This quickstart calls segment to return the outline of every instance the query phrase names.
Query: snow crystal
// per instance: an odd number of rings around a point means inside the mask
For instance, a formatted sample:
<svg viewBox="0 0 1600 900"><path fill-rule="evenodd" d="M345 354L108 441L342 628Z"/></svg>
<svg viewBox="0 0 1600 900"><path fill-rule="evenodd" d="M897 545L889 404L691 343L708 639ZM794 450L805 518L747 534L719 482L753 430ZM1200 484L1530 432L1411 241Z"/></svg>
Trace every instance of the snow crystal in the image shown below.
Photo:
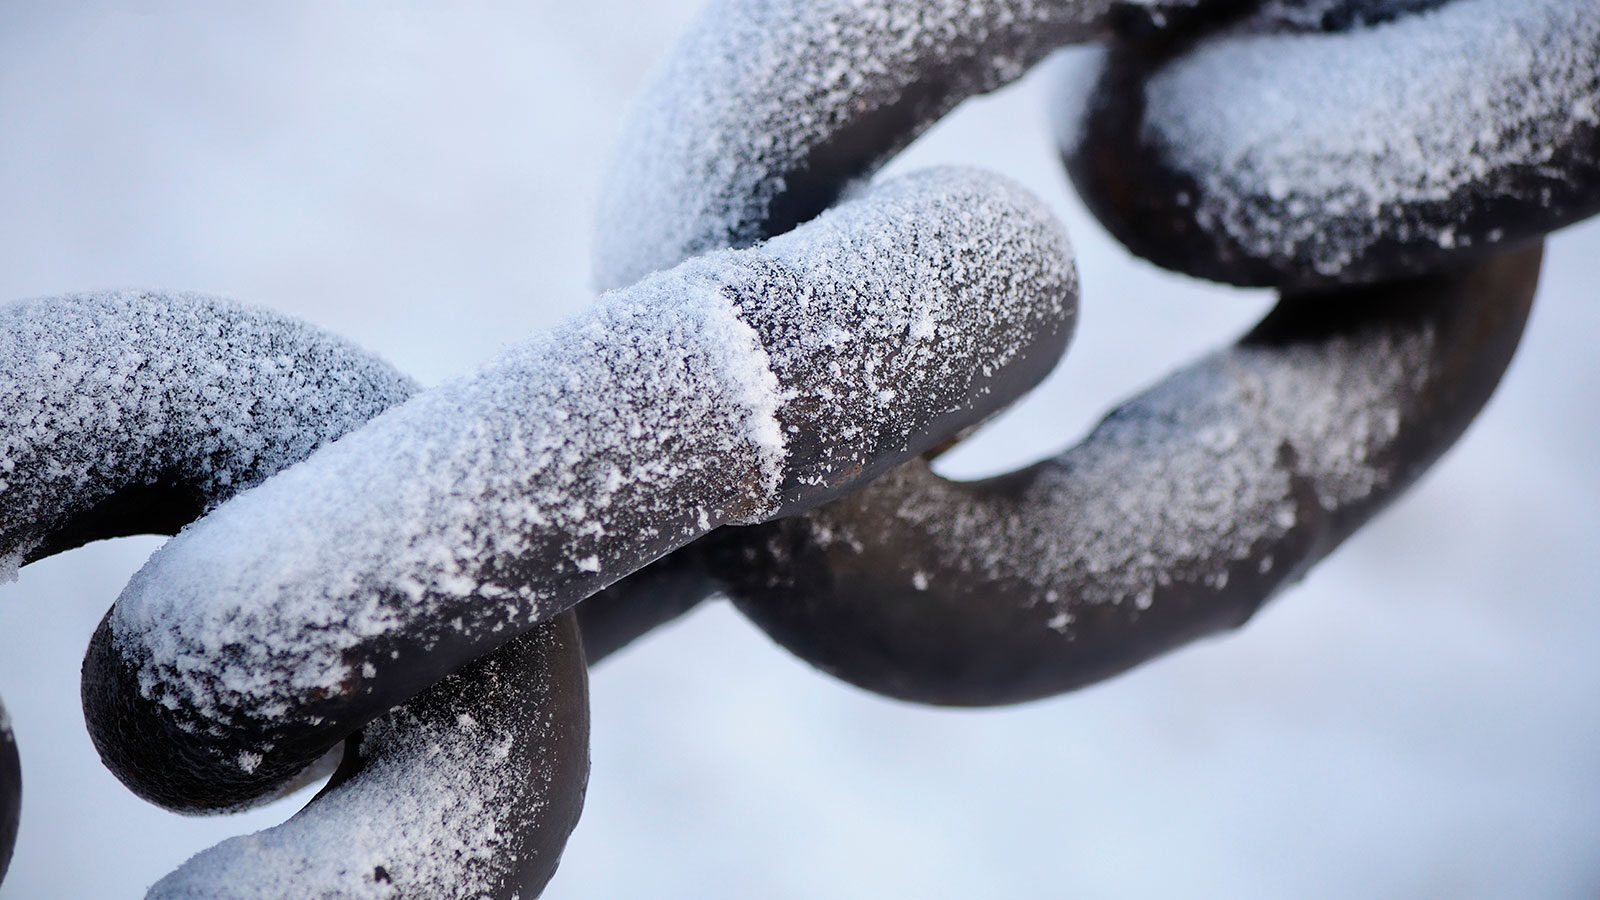
<svg viewBox="0 0 1600 900"><path fill-rule="evenodd" d="M417 396L213 512L160 549L130 583L109 619L115 648L138 666L141 695L212 721L211 735L227 734L231 722L290 729L307 696L347 696L360 681L361 647L385 635L453 630L481 650L548 616L719 523L763 519L887 463L906 458L991 411L1048 371L1069 332L1075 281L1065 237L1039 202L1000 178L942 170L891 182L795 233L753 250L712 255L604 297L586 314L509 352L478 373ZM986 397L1007 366L1025 368L1028 382ZM891 386L917 401L880 399Z"/></svg>
<svg viewBox="0 0 1600 900"><path fill-rule="evenodd" d="M596 281L604 288L618 287L704 251L746 246L813 216L852 180L862 177L964 98L1012 82L1050 49L1101 35L1112 0L938 0L910 3L894 0L714 0L700 15L635 100L601 204L596 240ZM788 208L815 201L816 208Z"/></svg>
<svg viewBox="0 0 1600 900"><path fill-rule="evenodd" d="M1405 205L1452 200L1471 188L1498 193L1497 180L1505 171L1540 172L1559 148L1600 125L1600 22L1593 0L1455 0L1438 8L1399 16L1383 24L1340 32L1260 32L1263 21L1292 22L1295 2L1204 40L1157 71L1145 86L1147 136L1201 186L1193 213L1202 227L1223 231L1257 257L1305 259L1322 275L1337 274L1380 238L1420 236L1448 249L1467 239L1452 221L1408 223L1397 218ZM1320 17L1328 4L1314 4L1309 13ZM1551 184L1564 176L1550 171Z"/></svg>

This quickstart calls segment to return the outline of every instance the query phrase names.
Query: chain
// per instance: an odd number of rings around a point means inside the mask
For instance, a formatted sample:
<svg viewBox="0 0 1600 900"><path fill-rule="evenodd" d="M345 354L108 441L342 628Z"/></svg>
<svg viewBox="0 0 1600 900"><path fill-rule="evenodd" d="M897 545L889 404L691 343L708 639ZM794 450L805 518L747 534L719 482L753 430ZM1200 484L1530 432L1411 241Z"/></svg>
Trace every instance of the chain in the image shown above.
<svg viewBox="0 0 1600 900"><path fill-rule="evenodd" d="M0 557L16 566L108 536L184 531L153 555L100 625L84 663L84 703L92 737L110 769L138 794L175 810L235 810L333 773L326 788L283 826L218 844L158 883L149 896L504 897L536 895L551 875L581 809L588 768L587 665L717 592L801 658L871 691L932 704L991 705L1044 697L1100 680L1205 634L1240 625L1403 491L1459 437L1500 381L1530 310L1545 233L1600 211L1600 19L1586 0L993 0L986 2L715 0L639 97L602 204L595 271L607 293L591 311L460 380L426 391L353 345L277 314L192 295L102 294L33 301L0 309ZM1000 177L945 169L859 188L875 169L966 97L1013 81L1055 47L1085 40L1108 46L1086 106L1060 115L1061 153L1080 193L1115 236L1149 260L1206 278L1280 288L1280 304L1236 344L1193 363L1116 409L1079 445L1019 472L966 484L933 475L927 460L1039 382L1066 348L1078 289L1067 241L1040 203ZM9 726L0 712L0 875L16 828L21 779ZM1406 78L1327 77L1341 68L1368 73L1374 60L1399 60Z"/></svg>

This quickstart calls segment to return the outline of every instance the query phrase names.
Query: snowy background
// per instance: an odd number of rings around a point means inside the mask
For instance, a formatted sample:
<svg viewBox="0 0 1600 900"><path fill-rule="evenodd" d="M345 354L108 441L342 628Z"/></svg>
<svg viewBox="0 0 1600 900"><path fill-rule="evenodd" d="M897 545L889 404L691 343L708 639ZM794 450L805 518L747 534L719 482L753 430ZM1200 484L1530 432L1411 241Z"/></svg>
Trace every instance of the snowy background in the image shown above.
<svg viewBox="0 0 1600 900"><path fill-rule="evenodd" d="M547 898L1404 897L1591 897L1600 894L1600 604L1595 604L1600 513L1599 225L1588 224L1551 241L1544 286L1523 349L1494 402L1453 454L1411 495L1245 628L1085 692L1014 709L960 713L897 705L824 678L775 648L720 604L665 629L593 673L594 765L586 813ZM0 3L0 301L103 287L170 287L217 293L291 312L349 336L432 384L589 303L587 264L593 202L627 102L696 2L350 3ZM0 898L130 898L201 847L287 817L301 798L237 818L181 819L139 802L100 768L83 727L76 694L82 650L99 616L157 541L129 538L32 565L0 592L0 688L22 746L26 788L21 840ZM1076 207L1052 153L1046 108L1057 72L1046 71L1001 94L966 104L893 167L962 162L1011 174L1057 206L1078 246L1085 297L1076 346L1050 383L944 468L955 474L991 473L1061 448L1118 399L1247 326L1271 298L1210 287L1133 262Z"/></svg>

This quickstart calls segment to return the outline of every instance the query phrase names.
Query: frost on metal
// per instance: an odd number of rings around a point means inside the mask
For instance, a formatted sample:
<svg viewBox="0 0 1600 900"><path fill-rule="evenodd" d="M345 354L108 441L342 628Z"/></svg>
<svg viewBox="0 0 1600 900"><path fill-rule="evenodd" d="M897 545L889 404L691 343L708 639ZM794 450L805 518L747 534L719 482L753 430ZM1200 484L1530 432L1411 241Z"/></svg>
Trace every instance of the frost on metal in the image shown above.
<svg viewBox="0 0 1600 900"><path fill-rule="evenodd" d="M571 619L535 631L444 680L410 703L389 712L365 728L359 743L360 771L354 780L335 783L287 822L255 834L233 838L197 855L151 888L146 900L281 900L292 897L326 900L426 900L535 897L553 874L563 841L577 821L587 775L587 703L583 660Z"/></svg>
<svg viewBox="0 0 1600 900"><path fill-rule="evenodd" d="M1205 634L1241 624L1276 591L1293 582L1408 486L1450 446L1485 403L1515 350L1537 281L1541 251L1537 246L1500 254L1465 270L1348 292L1339 305L1320 297L1290 297L1238 344L1180 370L1111 413L1079 445L1026 469L970 484L945 481L918 460L835 503L761 528L715 536L700 561L745 612L784 645L829 672L872 690L923 702L987 706L1048 696L1108 677Z"/></svg>
<svg viewBox="0 0 1600 900"><path fill-rule="evenodd" d="M278 314L209 297L183 293L119 292L78 295L19 302L0 307L0 575L13 576L19 564L93 539L181 525L205 509L253 485L410 395L415 385L391 367L327 332ZM117 494L142 489L138 500L117 502Z"/></svg>
<svg viewBox="0 0 1600 900"><path fill-rule="evenodd" d="M8 550L18 562L63 550L95 537L169 530L273 474L415 392L412 383L374 356L305 323L264 310L198 295L126 292L74 296L12 304L0 310L0 347L8 364L0 375L1 434L8 474L0 499ZM406 887L376 896L445 897L454 883L473 885L475 895L506 896L541 885L552 870L581 798L586 766L586 697L575 634L530 636L450 679L432 695L387 713L363 736L359 758L348 759L337 790L318 798L273 838L241 839L202 855L206 877L198 895L181 893L187 874L164 881L182 896L368 897L347 863L381 855L387 876L371 883ZM0 875L15 835L20 785L9 721L0 708ZM253 770L262 757L239 747L235 765ZM168 510L152 499L177 492L183 501ZM105 530L103 511L116 508L115 529ZM155 746L143 750L159 759L173 748ZM281 850L270 865L265 844ZM424 778L438 792L416 791ZM343 840L329 839L333 820Z"/></svg>
<svg viewBox="0 0 1600 900"><path fill-rule="evenodd" d="M1405 0L1359 3L1325 1L1314 3L1274 3L1149 65L1136 54L1116 54L1084 123L1077 108L1062 110L1060 133L1076 182L1107 225L1137 252L1167 266L1238 283L1300 285L1367 282L1472 259L1488 247L1521 242L1600 210L1600 19L1591 0Z"/></svg>
<svg viewBox="0 0 1600 900"><path fill-rule="evenodd" d="M284 765L284 742L308 729L333 728L343 710L392 703L410 671L450 670L720 523L755 521L831 499L864 477L925 451L953 431L982 419L1043 377L1070 334L1076 282L1065 236L1038 202L1006 181L969 172L938 171L891 182L796 233L761 247L706 257L601 298L594 308L547 335L518 346L475 375L420 394L287 471L226 503L163 547L133 579L96 639L97 673L132 672L128 690L215 770L162 773L162 783L274 776ZM91 730L125 724L89 705ZM240 766L241 748L265 759Z"/></svg>
<svg viewBox="0 0 1600 900"><path fill-rule="evenodd" d="M1342 509L1391 484L1385 461L1370 455L1397 438L1403 405L1427 379L1432 334L1425 332L1375 340L1338 340L1283 352L1244 347L1218 353L1176 374L1106 418L1081 445L1028 471L1026 488L981 503L952 486L947 497L909 492L896 515L954 552L959 565L987 578L1012 577L1033 586L1041 607L1061 610L1057 630L1070 634L1073 606L1109 604L1149 610L1156 590L1181 577L1224 588L1231 569L1247 559L1269 572L1275 561L1260 550L1282 540L1304 516L1308 489L1321 509ZM1074 591L1053 590L1064 577L1073 578Z"/></svg>
<svg viewBox="0 0 1600 900"><path fill-rule="evenodd" d="M601 199L595 269L598 286L613 289L702 252L750 245L811 218L836 201L850 182L860 179L966 97L1008 84L1053 48L1101 35L1112 0L916 0L715 0L706 7L636 98Z"/></svg>

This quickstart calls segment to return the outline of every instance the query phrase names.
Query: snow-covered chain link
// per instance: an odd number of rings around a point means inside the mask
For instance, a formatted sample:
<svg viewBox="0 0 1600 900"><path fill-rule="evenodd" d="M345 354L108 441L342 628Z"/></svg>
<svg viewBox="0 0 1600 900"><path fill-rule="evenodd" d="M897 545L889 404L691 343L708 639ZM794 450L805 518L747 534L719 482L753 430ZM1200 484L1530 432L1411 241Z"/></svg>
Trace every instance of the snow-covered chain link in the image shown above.
<svg viewBox="0 0 1600 900"><path fill-rule="evenodd" d="M195 811L247 807L334 771L328 786L286 824L206 850L150 889L156 898L529 898L548 882L581 809L588 768L587 665L708 597L723 593L779 642L821 668L869 689L926 703L1014 703L1086 685L1249 617L1398 495L1453 443L1487 400L1513 354L1537 284L1542 235L1600 210L1600 7L1571 0L713 0L640 95L602 203L595 278L608 292L591 311L459 380L427 392L350 343L273 313L195 295L122 293L30 300L0 310L0 566L10 568L108 536L182 531L137 574L97 631L84 666L84 709L101 757L133 791L171 808ZM927 172L862 188L875 169L966 97L1010 83L1059 45L1104 42L1102 73L1056 114L1063 161L1095 214L1136 253L1201 277L1280 288L1281 303L1248 334L1126 402L1076 447L1015 473L967 484L934 476L926 460L1039 383L1071 338L1078 288L1065 235L1040 203L1001 177L959 169ZM17 829L21 781L10 723L0 710L0 876Z"/></svg>

